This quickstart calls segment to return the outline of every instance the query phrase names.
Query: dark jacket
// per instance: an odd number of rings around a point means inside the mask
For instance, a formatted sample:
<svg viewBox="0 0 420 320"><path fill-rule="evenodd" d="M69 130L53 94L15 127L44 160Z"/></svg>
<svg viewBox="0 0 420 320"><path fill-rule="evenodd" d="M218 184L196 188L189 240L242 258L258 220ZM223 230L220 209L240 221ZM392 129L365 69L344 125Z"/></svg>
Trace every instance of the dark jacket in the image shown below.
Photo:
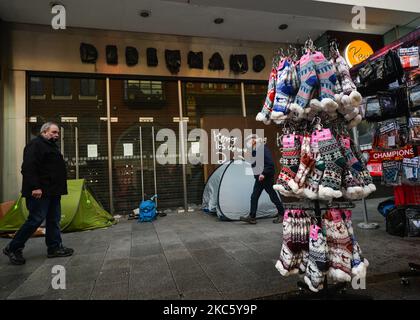
<svg viewBox="0 0 420 320"><path fill-rule="evenodd" d="M271 152L267 145L265 143L263 147L264 157L264 161L263 168L257 168L255 161L252 165L254 172L255 173L261 172L261 169L262 169L262 174L265 176L274 176L275 172L275 167ZM252 153L253 157L255 157L257 151L260 152L260 148L262 148L262 146L260 146L257 150L253 150ZM258 178L259 174L255 174L254 173L255 178Z"/></svg>
<svg viewBox="0 0 420 320"><path fill-rule="evenodd" d="M42 190L44 196L55 196L67 194L67 174L65 162L56 143L50 141L40 136L38 136L29 142L25 147L21 172L23 176L22 187L22 195L25 197L30 197L33 190L40 189Z"/></svg>

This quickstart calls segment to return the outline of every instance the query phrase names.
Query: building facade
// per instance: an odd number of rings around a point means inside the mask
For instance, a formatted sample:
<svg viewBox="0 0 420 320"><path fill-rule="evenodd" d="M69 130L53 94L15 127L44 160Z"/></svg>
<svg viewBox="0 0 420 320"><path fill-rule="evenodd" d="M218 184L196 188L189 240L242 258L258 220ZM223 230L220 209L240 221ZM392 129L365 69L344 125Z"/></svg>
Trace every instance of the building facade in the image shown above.
<svg viewBox="0 0 420 320"><path fill-rule="evenodd" d="M50 26L18 23L0 22L0 59L1 63L0 92L0 202L18 198L21 184L20 165L25 144L37 134L43 122L54 121L61 127L60 147L66 161L70 179L84 179L96 198L106 209L115 214L129 214L143 199L158 193L158 207L163 208L187 208L193 205L200 205L204 184L216 165L181 163L195 143L185 138L193 129L202 128L210 134L210 129L264 129L274 156L279 157L277 144L278 130L273 126L265 126L255 121L255 116L263 105L267 89L267 82L274 53L281 48L287 49L288 45L284 43L250 41L78 28L54 31ZM374 49L383 46L382 37L364 34L332 32L333 37L339 40L341 48L345 48L345 43L358 39L369 41ZM248 72L235 73L230 70L229 62L232 54L247 55ZM171 72L166 65L165 50L180 50L181 64L178 73ZM92 44L98 52L96 63L85 63L81 61L80 47L82 43ZM187 62L189 51L203 53L203 69L191 68ZM161 164L155 153L161 148L175 150L173 163ZM139 53L138 63L132 67L126 64L125 47L135 47ZM209 70L208 63L214 53L220 53L225 69L216 71ZM176 146L158 136L161 129L172 129L176 138ZM112 64L107 61L106 47L110 44L117 48L118 61ZM157 66L148 66L146 48L157 49ZM264 57L265 67L257 71L253 69L253 58L259 55ZM321 47L328 37L324 35L317 41ZM185 133L179 126L186 127Z"/></svg>
<svg viewBox="0 0 420 320"><path fill-rule="evenodd" d="M56 121L61 128L60 146L68 167L69 179L83 178L104 207L114 213L127 214L137 207L143 196L159 195L158 205L162 208L177 208L192 204L199 205L208 170L203 165L181 164L179 121L185 124L187 133L200 126L209 119L216 118L220 128L231 128L232 119L243 119L251 122L245 124L252 129L258 127L254 120L256 113L260 110L266 94L266 84L274 51L285 44L122 32L86 29L54 30L46 26L10 23L3 23L1 40L2 54L2 93L3 97L1 157L2 170L1 183L1 201L12 200L19 195L21 180L20 167L24 145L37 134L41 125L46 121ZM160 165L155 156L156 152L166 141L157 141L156 136L162 128L172 129L176 134L176 164ZM164 49L181 50L181 67L177 74L171 74L165 64ZM236 75L229 70L229 59L231 54L246 54L248 58L248 72ZM79 50L81 42L94 45L99 53L95 64L82 63ZM203 69L190 68L187 63L188 51L203 52ZM127 46L135 47L139 52L139 63L134 66L127 66L124 52ZM216 52L221 54L224 64L224 70L212 71L207 68L210 57ZM106 63L106 45L115 45L118 50L118 64L113 65ZM153 67L146 64L146 48L157 48L158 65ZM264 69L258 72L253 71L252 58L257 55L262 55L266 61Z"/></svg>

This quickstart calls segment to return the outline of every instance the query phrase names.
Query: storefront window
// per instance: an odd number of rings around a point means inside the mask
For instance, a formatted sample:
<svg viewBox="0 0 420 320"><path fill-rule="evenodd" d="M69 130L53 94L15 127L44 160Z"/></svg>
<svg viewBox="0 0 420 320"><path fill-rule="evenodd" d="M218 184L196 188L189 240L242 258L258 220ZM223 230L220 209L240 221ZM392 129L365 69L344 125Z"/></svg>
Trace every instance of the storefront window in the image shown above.
<svg viewBox="0 0 420 320"><path fill-rule="evenodd" d="M31 77L30 84L31 91L30 92L31 99L45 99L45 91L43 79L40 77Z"/></svg>
<svg viewBox="0 0 420 320"><path fill-rule="evenodd" d="M71 99L72 96L71 91L71 79L67 78L54 78L53 83L53 98L61 99L66 98Z"/></svg>
<svg viewBox="0 0 420 320"><path fill-rule="evenodd" d="M97 79L81 79L80 82L80 96L83 97L97 97L96 80Z"/></svg>
<svg viewBox="0 0 420 320"><path fill-rule="evenodd" d="M257 83L255 84L245 84L244 87L245 95L246 113L247 117L254 118L261 110L263 106L267 92L267 83Z"/></svg>
<svg viewBox="0 0 420 320"><path fill-rule="evenodd" d="M135 80L124 80L124 98L126 101L139 102L152 102L164 102L165 99L163 81Z"/></svg>

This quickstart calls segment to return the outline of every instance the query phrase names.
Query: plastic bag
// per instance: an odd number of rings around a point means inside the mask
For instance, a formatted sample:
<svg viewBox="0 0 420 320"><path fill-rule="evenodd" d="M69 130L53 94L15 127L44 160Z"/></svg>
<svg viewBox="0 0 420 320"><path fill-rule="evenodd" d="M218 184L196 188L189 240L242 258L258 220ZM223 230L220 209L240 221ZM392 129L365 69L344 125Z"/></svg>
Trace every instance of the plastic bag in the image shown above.
<svg viewBox="0 0 420 320"><path fill-rule="evenodd" d="M384 161L382 164L383 169L382 182L384 185L395 186L401 185L401 179L400 175L401 171L401 162L399 161Z"/></svg>

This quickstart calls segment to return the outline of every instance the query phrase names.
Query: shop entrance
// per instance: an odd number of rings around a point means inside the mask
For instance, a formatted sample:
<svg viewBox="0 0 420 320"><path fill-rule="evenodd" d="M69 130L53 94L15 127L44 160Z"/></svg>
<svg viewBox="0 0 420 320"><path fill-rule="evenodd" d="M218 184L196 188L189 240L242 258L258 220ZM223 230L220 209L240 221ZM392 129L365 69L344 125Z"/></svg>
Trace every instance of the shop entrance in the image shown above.
<svg viewBox="0 0 420 320"><path fill-rule="evenodd" d="M192 130L201 128L205 117L209 116L226 118L228 114L242 119L244 113L241 97L241 85L232 83L181 82L176 80L148 80L133 78L118 78L109 79L108 93L105 78L69 77L65 74L57 76L38 74L29 76L27 116L28 141L39 133L40 126L47 121L55 121L62 131L59 143L67 165L69 179L86 179L86 184L103 207L114 214L130 214L138 207L140 202L157 194L158 209L179 211L188 208L200 209L206 174L203 164L181 163L180 120L187 136ZM186 153L194 148L194 153L200 153L197 142L189 141L184 137ZM159 157L168 158L168 154L158 153L163 149L170 149L170 162L163 163ZM251 101L245 97L248 106L254 109L260 105L259 99ZM164 129L171 132L173 140L159 137ZM224 122L216 122L216 127Z"/></svg>
<svg viewBox="0 0 420 320"><path fill-rule="evenodd" d="M157 203L159 208L163 209L183 207L182 169L179 164L160 164L156 151L167 141L156 141L156 136L159 130L169 127L155 122L151 122L151 118L140 117L139 123L120 123L118 126L125 131L118 132L116 127L112 129L113 147L113 172L114 186L113 190L115 211L125 214L131 213L133 209L137 208L140 201L151 198L154 194L158 194ZM179 157L176 153L175 157Z"/></svg>

